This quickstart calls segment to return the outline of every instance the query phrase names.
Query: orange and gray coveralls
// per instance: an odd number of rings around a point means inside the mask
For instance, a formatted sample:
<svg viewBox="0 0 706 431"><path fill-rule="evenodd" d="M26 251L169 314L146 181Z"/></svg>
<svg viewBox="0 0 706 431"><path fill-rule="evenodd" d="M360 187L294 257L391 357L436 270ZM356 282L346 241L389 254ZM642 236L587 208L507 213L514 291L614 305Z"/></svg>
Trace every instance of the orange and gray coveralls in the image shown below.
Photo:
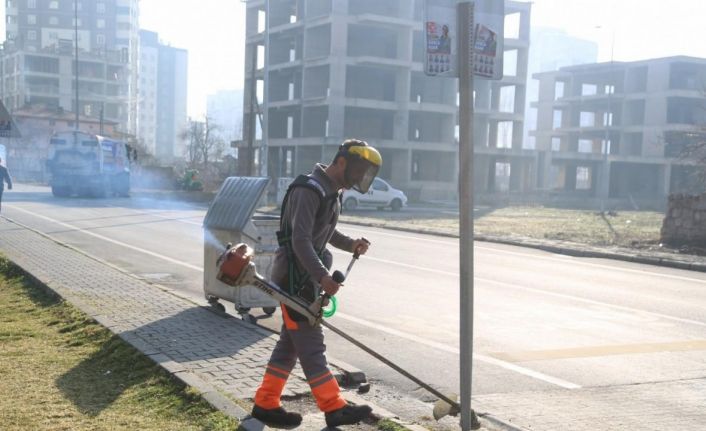
<svg viewBox="0 0 706 431"><path fill-rule="evenodd" d="M352 248L353 239L335 230L340 212L339 187L324 172L325 165L317 164L311 174L299 177L295 182L300 184L289 188L284 200L278 238L281 244L276 252L271 277L272 281L292 294L297 295L310 302L317 296L321 277L327 275L332 262L331 252L325 249L327 244L348 251ZM273 409L281 406L280 397L289 376L298 358L319 408L325 413L343 408L347 403L341 396L338 384L328 367L325 352L324 335L320 325L311 326L305 317L282 304L283 324L279 339L268 363L262 383L256 393L255 404L263 409Z"/></svg>

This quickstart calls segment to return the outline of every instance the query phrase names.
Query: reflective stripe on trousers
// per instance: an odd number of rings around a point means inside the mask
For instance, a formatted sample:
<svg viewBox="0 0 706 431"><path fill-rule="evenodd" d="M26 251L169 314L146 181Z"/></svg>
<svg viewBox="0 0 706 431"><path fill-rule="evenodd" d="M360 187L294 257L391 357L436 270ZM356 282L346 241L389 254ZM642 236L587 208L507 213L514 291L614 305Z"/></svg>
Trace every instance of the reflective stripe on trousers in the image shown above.
<svg viewBox="0 0 706 431"><path fill-rule="evenodd" d="M284 323L277 343L269 361L262 383L255 396L255 404L266 409L273 409L281 406L280 398L288 377L298 358L319 408L323 412L334 411L345 406L346 402L341 396L338 384L328 367L325 355L325 348L323 332L320 325L313 327L307 322L294 322L288 316L286 310L282 307Z"/></svg>

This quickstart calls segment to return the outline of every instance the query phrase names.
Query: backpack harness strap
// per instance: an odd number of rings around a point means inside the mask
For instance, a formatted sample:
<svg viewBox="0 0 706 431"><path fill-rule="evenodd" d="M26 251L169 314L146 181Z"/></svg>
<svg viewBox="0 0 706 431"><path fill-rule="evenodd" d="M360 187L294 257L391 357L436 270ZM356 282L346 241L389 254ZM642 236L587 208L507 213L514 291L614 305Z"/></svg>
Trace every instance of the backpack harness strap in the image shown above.
<svg viewBox="0 0 706 431"><path fill-rule="evenodd" d="M298 187L305 187L315 191L319 197L319 205L316 215L317 220L328 208L330 202L336 199L340 201L341 195L339 192L331 193L327 195L324 188L319 181L309 175L302 174L297 177L289 186L282 202L280 220L280 230L276 232L278 243L281 246L285 247L288 262L289 294L297 294L301 289L310 279L310 274L299 270L296 264L296 258L292 244L292 229L289 223L284 218L286 207L291 192ZM317 256L322 260L326 245L325 243L320 250L316 250Z"/></svg>

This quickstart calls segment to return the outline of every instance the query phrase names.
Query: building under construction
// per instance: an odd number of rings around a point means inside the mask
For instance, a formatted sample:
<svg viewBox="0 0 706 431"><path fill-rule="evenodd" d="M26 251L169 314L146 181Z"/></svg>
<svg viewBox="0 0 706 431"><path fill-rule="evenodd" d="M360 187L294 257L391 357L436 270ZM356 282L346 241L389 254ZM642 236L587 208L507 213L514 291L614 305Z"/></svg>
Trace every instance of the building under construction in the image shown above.
<svg viewBox="0 0 706 431"><path fill-rule="evenodd" d="M706 141L706 95L704 91L706 80L706 59L679 56L632 62L611 62L567 67L534 75L539 81L539 99L536 103L538 118L535 134L539 163L537 189L567 198L592 198L603 201L625 201L663 204L668 194L676 192L703 192L694 157L686 157L685 147Z"/></svg>
<svg viewBox="0 0 706 431"><path fill-rule="evenodd" d="M364 139L381 151L384 161L381 176L408 193L413 200L454 199L457 192L458 108L457 79L426 76L423 71L424 51L423 0L248 0L247 4L244 99L243 141L237 141L239 171L242 175L267 173L271 178L292 177L309 170L317 161L329 162L342 140L351 137ZM474 183L478 192L505 190L521 191L532 186L535 176L536 152L522 149L522 142L529 42L530 3L507 1L506 6L504 53L504 78L499 81L476 80L474 139L476 147L476 177Z"/></svg>

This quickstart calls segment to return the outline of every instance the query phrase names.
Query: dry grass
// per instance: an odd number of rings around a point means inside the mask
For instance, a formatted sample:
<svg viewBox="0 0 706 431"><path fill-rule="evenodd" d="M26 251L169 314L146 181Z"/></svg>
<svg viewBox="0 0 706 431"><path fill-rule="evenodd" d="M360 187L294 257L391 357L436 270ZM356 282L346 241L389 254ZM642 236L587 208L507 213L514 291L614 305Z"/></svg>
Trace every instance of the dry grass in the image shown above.
<svg viewBox="0 0 706 431"><path fill-rule="evenodd" d="M238 423L216 411L189 388L174 381L151 361L136 350L74 308L19 278L7 261L0 260L0 387L0 423L5 430L234 430Z"/></svg>
<svg viewBox="0 0 706 431"><path fill-rule="evenodd" d="M475 234L508 237L561 240L597 246L617 246L641 248L656 245L659 240L659 232L662 224L663 214L659 212L643 211L623 211L604 215L592 211L534 207L508 207L504 208L477 210L474 224ZM361 211L342 216L341 221L349 221L365 223L372 226L405 228L454 235L458 234L458 217L448 212L421 212L403 211L396 213L385 211Z"/></svg>

